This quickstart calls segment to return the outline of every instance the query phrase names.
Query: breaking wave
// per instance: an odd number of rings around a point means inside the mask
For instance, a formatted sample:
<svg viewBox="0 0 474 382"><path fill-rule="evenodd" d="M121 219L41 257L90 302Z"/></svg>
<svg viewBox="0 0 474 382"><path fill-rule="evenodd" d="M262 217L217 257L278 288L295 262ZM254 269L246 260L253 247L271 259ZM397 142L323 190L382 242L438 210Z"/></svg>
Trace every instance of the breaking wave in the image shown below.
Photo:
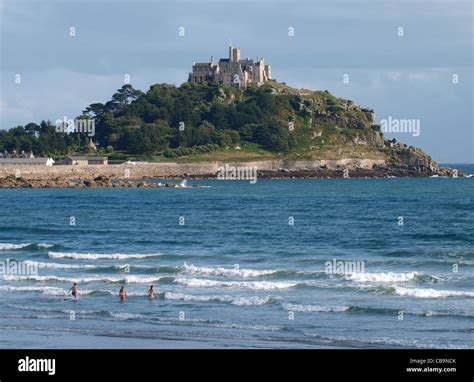
<svg viewBox="0 0 474 382"><path fill-rule="evenodd" d="M279 272L276 270L263 270L251 269L237 268L209 267L204 267L194 266L193 264L189 265L185 262L183 268L186 273L194 274L207 275L220 276L241 277L246 278L251 277L255 277L272 274Z"/></svg>
<svg viewBox="0 0 474 382"><path fill-rule="evenodd" d="M293 282L283 281L279 282L261 281L222 281L205 279L187 278L176 278L175 281L176 283L184 285L191 287L199 288L206 287L231 287L247 289L254 290L262 290L285 289L294 287L299 283Z"/></svg>
<svg viewBox="0 0 474 382"><path fill-rule="evenodd" d="M157 253L151 254L118 254L120 253L108 254L88 253L86 254L82 253L64 252L49 252L48 255L51 258L69 258L81 260L82 259L92 260L101 259L107 260L112 259L110 260L117 259L115 260L130 259L135 259L155 257L161 256L162 255Z"/></svg>

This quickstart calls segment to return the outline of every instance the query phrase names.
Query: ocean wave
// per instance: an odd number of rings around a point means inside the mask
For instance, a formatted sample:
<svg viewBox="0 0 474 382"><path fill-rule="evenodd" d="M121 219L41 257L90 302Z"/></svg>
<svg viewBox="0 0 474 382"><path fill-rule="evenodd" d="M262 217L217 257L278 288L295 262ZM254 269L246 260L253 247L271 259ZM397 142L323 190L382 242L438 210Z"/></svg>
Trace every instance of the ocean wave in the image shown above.
<svg viewBox="0 0 474 382"><path fill-rule="evenodd" d="M377 345L384 346L407 347L411 347L427 349L444 349L469 348L469 346L450 345L431 343L423 343L416 339L399 339L379 337L371 338L359 338L347 336L334 336L326 337L316 333L304 332L306 336L315 338L328 343L346 345Z"/></svg>
<svg viewBox="0 0 474 382"><path fill-rule="evenodd" d="M405 310L404 308L388 307L364 306L353 305L347 306L337 306L333 307L327 306L303 305L297 304L282 304L284 309L290 311L304 313L322 312L323 313L334 313L373 314L398 316L399 312L403 310L403 315L409 315L425 317L457 317L467 319L471 319L474 315L469 313L457 310L458 311L433 311L411 310Z"/></svg>
<svg viewBox="0 0 474 382"><path fill-rule="evenodd" d="M393 257L398 257L396 258L403 257L413 257L417 255L417 253L413 251L409 250L397 250L395 251L385 252L381 254L382 256Z"/></svg>
<svg viewBox="0 0 474 382"><path fill-rule="evenodd" d="M0 275L0 278L5 281L38 281L42 282L51 281L65 282L69 282L72 280L71 279L63 277L51 275L39 276L41 275L11 275L8 274L4 275Z"/></svg>
<svg viewBox="0 0 474 382"><path fill-rule="evenodd" d="M112 283L135 284L158 282L162 277L150 276L137 276L133 275L127 276L118 276L114 277L106 276L84 277L64 277L53 275L0 275L0 278L6 281L33 281L46 282L50 281L71 283L75 282L80 283L92 283L99 282Z"/></svg>
<svg viewBox="0 0 474 382"><path fill-rule="evenodd" d="M66 291L65 289L56 287L44 286L40 287L40 286L36 287L34 286L0 286L0 291L26 292L42 292L43 294L60 295L65 295Z"/></svg>
<svg viewBox="0 0 474 382"><path fill-rule="evenodd" d="M107 265L77 264L72 264L49 262L34 261L30 260L26 260L22 262L26 265L28 265L42 269L76 269L95 270L99 270L102 272L115 272L120 271L122 272L128 269L131 270L137 269L144 273L171 273L169 274L178 273L181 269L177 267L166 266L156 267L157 266L134 265Z"/></svg>
<svg viewBox="0 0 474 382"><path fill-rule="evenodd" d="M284 304L282 305L284 309L290 311L306 313L315 312L344 312L349 310L349 306L336 306L334 307L324 306L308 305L296 304Z"/></svg>
<svg viewBox="0 0 474 382"><path fill-rule="evenodd" d="M257 306L271 303L276 300L269 296L262 297L256 296L241 296L219 295L195 295L185 294L177 292L166 291L158 294L167 300L191 301L196 302L212 302L212 301L228 303L239 306ZM54 296L67 296L67 289L48 286L43 287L27 286L0 286L0 291L36 292L41 292L42 294ZM84 295L93 296L101 296L105 295L110 296L118 296L118 290L115 291L106 289L99 290L85 289L79 289L79 297ZM138 291L127 291L127 297L143 297L147 296L146 289L142 292ZM24 309L29 310L29 308Z"/></svg>
<svg viewBox="0 0 474 382"><path fill-rule="evenodd" d="M413 313L415 314L424 316L428 317L443 316L459 316L459 315L467 317L473 317L465 314L453 314L449 312L435 311L426 311L428 312L418 313Z"/></svg>
<svg viewBox="0 0 474 382"><path fill-rule="evenodd" d="M245 324L235 323L215 323L217 324L212 324L211 326L229 329L241 329L246 330L267 331L277 331L282 330L282 326L272 325Z"/></svg>
<svg viewBox="0 0 474 382"><path fill-rule="evenodd" d="M346 280L358 282L374 282L391 283L395 283L413 281L430 281L435 282L441 279L435 276L422 274L415 271L416 272L396 273L392 272L382 273L356 273L344 275L344 277Z"/></svg>
<svg viewBox="0 0 474 382"><path fill-rule="evenodd" d="M450 253L448 253L447 256L452 257L462 257L460 258L467 257L474 257L474 251L473 251L463 250L465 251L461 251Z"/></svg>
<svg viewBox="0 0 474 382"><path fill-rule="evenodd" d="M95 269L99 267L95 265L86 265L68 264L56 263L42 262L26 260L27 261L23 261L24 264L34 266L39 268L54 269Z"/></svg>
<svg viewBox="0 0 474 382"><path fill-rule="evenodd" d="M68 295L68 290L60 288L58 288L46 287L44 291L41 292L46 295L67 297ZM110 291L106 291L85 289L80 289L79 288L78 293L79 299L81 296L88 295L111 295Z"/></svg>
<svg viewBox="0 0 474 382"><path fill-rule="evenodd" d="M41 243L24 243L20 244L4 243L0 243L0 250L16 250L29 248L33 248L46 249L55 247L55 244Z"/></svg>
<svg viewBox="0 0 474 382"><path fill-rule="evenodd" d="M394 287L393 290L395 294L401 296L405 296L419 298L435 298L458 297L469 297L474 298L474 292L463 291L445 290L425 289L417 288Z"/></svg>
<svg viewBox="0 0 474 382"><path fill-rule="evenodd" d="M62 309L52 308L41 306L32 306L13 304L7 304L8 307L13 309L25 311L44 312L48 312L63 313L70 314L72 309ZM105 310L74 310L75 315L102 315L110 313Z"/></svg>
<svg viewBox="0 0 474 382"><path fill-rule="evenodd" d="M68 297L68 290L63 288L58 287L44 286L0 286L0 291L21 292L39 292L45 295ZM114 293L113 291L107 290L101 290L79 289L79 296L88 295L118 295L118 291Z"/></svg>
<svg viewBox="0 0 474 382"><path fill-rule="evenodd" d="M259 297L257 296L241 297L225 295L191 295L180 293L170 292L168 291L164 293L164 298L170 300L190 301L199 302L206 302L210 301L223 302L229 303L240 306L248 306L263 305L272 302L274 299L270 297Z"/></svg>
<svg viewBox="0 0 474 382"><path fill-rule="evenodd" d="M428 317L454 317L469 318L473 318L474 316L473 314L471 314L464 312L458 311L454 311L450 310L452 311L436 311L418 312L414 312L411 314L418 315Z"/></svg>
<svg viewBox="0 0 474 382"><path fill-rule="evenodd" d="M138 319L147 318L144 315L135 313L119 313L109 312L109 315L113 318L119 320L125 320Z"/></svg>
<svg viewBox="0 0 474 382"><path fill-rule="evenodd" d="M168 266L164 265L165 266L157 266L159 267L151 266L133 266L130 268L144 269L146 273L150 273L154 272L172 274L176 274L180 272L182 267L178 267L169 265Z"/></svg>
<svg viewBox="0 0 474 382"><path fill-rule="evenodd" d="M297 286L297 282L291 282L283 281L279 282L261 281L222 281L205 279L187 278L176 278L175 282L186 286L199 288L204 287L231 287L247 289L254 290L262 290L285 289Z"/></svg>
<svg viewBox="0 0 474 382"><path fill-rule="evenodd" d="M17 244L5 243L0 243L0 250L13 250L20 249L28 247L32 245L32 243Z"/></svg>
<svg viewBox="0 0 474 382"><path fill-rule="evenodd" d="M304 313L321 312L333 312L338 313L342 312L349 313L385 314L397 315L402 309L405 315L409 314L419 316L432 317L437 316L441 317L454 316L467 318L473 316L464 312L428 311L415 311L403 310L402 308L388 307L377 307L353 305L345 306L323 306L313 305L291 304L282 304L282 306L285 310Z"/></svg>
<svg viewBox="0 0 474 382"><path fill-rule="evenodd" d="M91 260L102 259L106 260L111 259L115 259L119 260L126 259L137 259L155 257L162 255L157 253L151 254L121 254L117 253L111 254L86 253L63 252L48 252L48 256L51 258L69 258L82 260L83 259Z"/></svg>
<svg viewBox="0 0 474 382"><path fill-rule="evenodd" d="M210 267L204 267L194 266L193 264L189 265L186 263L184 263L183 268L186 273L217 276L240 277L246 278L251 277L255 277L272 274L277 272L277 270L264 270L250 269L238 268Z"/></svg>
<svg viewBox="0 0 474 382"><path fill-rule="evenodd" d="M46 249L51 248L55 246L54 244L43 243L39 243L38 242L37 247L40 248Z"/></svg>

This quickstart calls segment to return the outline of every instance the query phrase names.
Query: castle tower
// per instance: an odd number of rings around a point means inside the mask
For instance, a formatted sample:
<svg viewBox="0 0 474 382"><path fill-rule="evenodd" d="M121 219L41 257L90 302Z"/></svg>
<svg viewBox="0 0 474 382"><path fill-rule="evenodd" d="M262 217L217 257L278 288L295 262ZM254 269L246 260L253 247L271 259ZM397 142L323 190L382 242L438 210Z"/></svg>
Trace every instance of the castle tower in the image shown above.
<svg viewBox="0 0 474 382"><path fill-rule="evenodd" d="M233 51L233 61L235 62L239 62L240 60L240 48L234 48Z"/></svg>
<svg viewBox="0 0 474 382"><path fill-rule="evenodd" d="M239 62L240 60L240 48L235 48L231 46L229 46L229 61L232 62Z"/></svg>

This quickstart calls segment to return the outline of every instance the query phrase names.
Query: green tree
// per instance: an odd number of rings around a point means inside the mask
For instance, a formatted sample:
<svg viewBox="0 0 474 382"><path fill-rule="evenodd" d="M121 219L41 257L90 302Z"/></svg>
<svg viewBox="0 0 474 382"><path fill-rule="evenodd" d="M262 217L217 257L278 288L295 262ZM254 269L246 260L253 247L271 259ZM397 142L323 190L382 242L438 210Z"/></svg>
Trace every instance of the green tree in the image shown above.
<svg viewBox="0 0 474 382"><path fill-rule="evenodd" d="M282 152L286 152L290 150L294 145L294 138L289 132L288 128L282 124L273 120L272 122L258 126L254 131L254 141L262 146L267 149L273 151Z"/></svg>

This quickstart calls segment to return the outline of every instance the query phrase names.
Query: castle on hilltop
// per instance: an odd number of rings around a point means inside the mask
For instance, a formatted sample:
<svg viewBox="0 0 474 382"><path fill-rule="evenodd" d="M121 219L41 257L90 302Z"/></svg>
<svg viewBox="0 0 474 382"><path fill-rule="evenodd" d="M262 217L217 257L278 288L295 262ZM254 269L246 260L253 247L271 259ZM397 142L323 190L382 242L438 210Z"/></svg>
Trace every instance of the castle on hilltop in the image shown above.
<svg viewBox="0 0 474 382"><path fill-rule="evenodd" d="M199 83L213 81L240 88L245 88L250 85L254 85L259 86L271 79L271 66L264 63L264 57L258 58L256 62L252 59L240 59L240 48L235 48L229 45L229 58L221 58L218 63L214 63L213 56L210 63L193 63L192 71L189 75L188 82Z"/></svg>

